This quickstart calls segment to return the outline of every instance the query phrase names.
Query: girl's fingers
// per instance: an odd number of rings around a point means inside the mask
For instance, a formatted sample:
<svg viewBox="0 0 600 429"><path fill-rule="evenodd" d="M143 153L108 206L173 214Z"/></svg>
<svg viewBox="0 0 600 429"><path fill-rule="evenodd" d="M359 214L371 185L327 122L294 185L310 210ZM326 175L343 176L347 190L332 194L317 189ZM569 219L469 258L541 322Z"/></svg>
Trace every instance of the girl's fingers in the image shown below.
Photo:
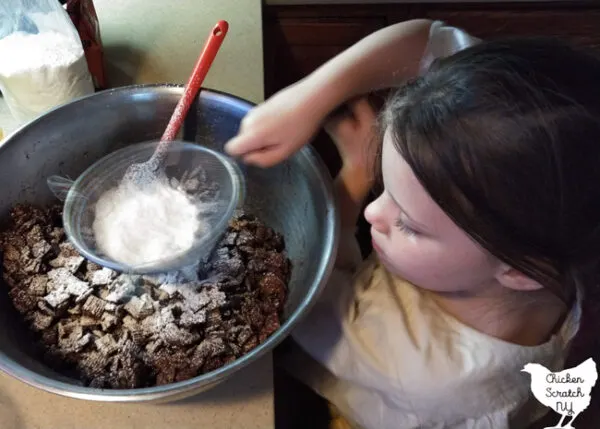
<svg viewBox="0 0 600 429"><path fill-rule="evenodd" d="M282 145L277 145L264 148L258 151L254 151L244 156L243 160L245 163L265 168L273 166L280 162L293 153L289 151L288 148Z"/></svg>
<svg viewBox="0 0 600 429"><path fill-rule="evenodd" d="M345 114L332 115L324 125L325 131L332 136L337 136L341 137L350 133L355 133L360 126L366 124L371 124L376 120L376 115L369 102L368 99L363 97L355 100L347 105L347 109Z"/></svg>
<svg viewBox="0 0 600 429"><path fill-rule="evenodd" d="M264 143L264 139L260 138L256 133L247 132L239 135L231 139L225 144L224 149L230 156L244 156L244 155L257 150L260 150Z"/></svg>
<svg viewBox="0 0 600 429"><path fill-rule="evenodd" d="M363 122L365 121L371 123L376 119L376 115L370 103L367 98L362 98L355 101L352 106L353 113L358 122Z"/></svg>
<svg viewBox="0 0 600 429"><path fill-rule="evenodd" d="M323 128L326 133L331 137L332 137L336 134L336 130L340 122L339 120L330 120L325 123L324 122Z"/></svg>
<svg viewBox="0 0 600 429"><path fill-rule="evenodd" d="M325 130L328 134L334 141L339 140L344 141L352 138L356 133L358 122L352 117L347 117L345 118L336 120L331 122L325 126Z"/></svg>

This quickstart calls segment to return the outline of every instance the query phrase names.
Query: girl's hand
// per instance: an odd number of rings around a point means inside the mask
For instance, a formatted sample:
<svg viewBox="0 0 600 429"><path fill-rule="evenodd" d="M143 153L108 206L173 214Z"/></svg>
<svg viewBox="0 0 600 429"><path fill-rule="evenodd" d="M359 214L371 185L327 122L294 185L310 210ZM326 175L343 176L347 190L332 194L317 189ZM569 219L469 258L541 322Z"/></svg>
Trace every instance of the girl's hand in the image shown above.
<svg viewBox="0 0 600 429"><path fill-rule="evenodd" d="M325 129L335 144L339 152L342 162L343 168L355 170L360 169L361 171L372 170L373 155L376 153L378 141L378 134L376 126L376 114L367 98L360 98L347 104L347 108L345 112L332 117L325 123Z"/></svg>
<svg viewBox="0 0 600 429"><path fill-rule="evenodd" d="M374 179L372 154L376 153L378 142L376 124L376 115L367 99L360 99L348 104L347 114L338 115L329 120L324 127L336 145L342 159L342 167L335 180L335 189L338 205L341 215L341 225L343 229L354 230L361 210L362 205L370 190Z"/></svg>
<svg viewBox="0 0 600 429"><path fill-rule="evenodd" d="M321 108L320 101L309 88L304 87L303 80L283 90L249 112L242 121L238 135L232 139L226 144L225 149L231 156L237 156L242 158L244 162L263 167L269 167L282 161L290 156L310 141L320 128L323 121L329 112L325 107Z"/></svg>

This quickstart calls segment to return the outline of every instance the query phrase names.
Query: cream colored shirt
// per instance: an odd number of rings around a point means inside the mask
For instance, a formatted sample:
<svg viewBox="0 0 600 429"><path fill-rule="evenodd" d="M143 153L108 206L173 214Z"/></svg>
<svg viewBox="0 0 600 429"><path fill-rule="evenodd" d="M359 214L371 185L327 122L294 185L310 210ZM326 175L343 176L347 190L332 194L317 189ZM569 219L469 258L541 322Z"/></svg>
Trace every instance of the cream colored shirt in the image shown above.
<svg viewBox="0 0 600 429"><path fill-rule="evenodd" d="M291 335L311 358L296 354L287 364L298 376L338 408L342 415L359 427L367 429L513 429L525 428L548 411L530 395L530 376L520 371L526 363L534 362L542 364L552 371L562 370L570 342L579 328L580 306L578 302L557 334L546 343L535 347L518 346L486 335L460 322L440 309L426 292L388 273L374 255L362 263L355 238L349 233L342 237L339 249L337 265L322 296L311 312ZM454 52L478 41L461 31L436 21L432 27L430 42L423 60L423 67L427 67L434 58Z"/></svg>
<svg viewBox="0 0 600 429"><path fill-rule="evenodd" d="M297 355L287 363L296 375L337 407L342 415L359 427L367 429L523 429L546 413L547 408L539 404L530 394L530 376L520 371L527 362L540 363L552 371L562 370L568 347L579 326L580 306L576 305L557 334L546 343L535 347L520 346L488 336L465 325L440 309L424 291L390 274L373 255L359 265L354 276L350 268L352 259L346 249L339 248L348 269L335 269L319 301L292 335L311 358ZM344 237L340 246L349 246L359 255L356 243L352 243L353 237Z"/></svg>

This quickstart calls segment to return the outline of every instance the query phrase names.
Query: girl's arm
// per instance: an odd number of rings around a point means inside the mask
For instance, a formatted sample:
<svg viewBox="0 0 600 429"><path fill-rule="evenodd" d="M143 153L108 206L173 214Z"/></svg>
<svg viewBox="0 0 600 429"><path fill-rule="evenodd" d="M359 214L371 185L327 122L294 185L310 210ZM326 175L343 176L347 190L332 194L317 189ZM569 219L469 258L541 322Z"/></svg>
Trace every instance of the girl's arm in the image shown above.
<svg viewBox="0 0 600 429"><path fill-rule="evenodd" d="M254 109L244 118L239 134L225 146L230 155L243 157L246 162L266 167L278 163L298 150L314 136L330 113L343 103L357 96L376 90L395 86L418 73L421 60L428 42L431 20L411 20L382 29L368 36L326 63L301 81L281 91Z"/></svg>
<svg viewBox="0 0 600 429"><path fill-rule="evenodd" d="M320 67L305 79L304 87L312 96L320 111L327 114L349 99L378 90L398 86L408 79L418 74L422 58L429 39L431 21L422 19L408 21L389 26L366 37Z"/></svg>

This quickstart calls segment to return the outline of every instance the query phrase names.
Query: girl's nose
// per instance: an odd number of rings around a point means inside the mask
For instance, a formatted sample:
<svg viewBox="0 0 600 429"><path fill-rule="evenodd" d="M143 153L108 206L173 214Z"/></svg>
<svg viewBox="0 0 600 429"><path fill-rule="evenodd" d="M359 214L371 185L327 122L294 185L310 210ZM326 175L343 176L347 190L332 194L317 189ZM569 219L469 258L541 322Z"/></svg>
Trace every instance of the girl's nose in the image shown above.
<svg viewBox="0 0 600 429"><path fill-rule="evenodd" d="M382 234L387 235L389 231L389 225L384 214L384 207L382 195L366 207L364 213L365 218L372 226L375 230Z"/></svg>

